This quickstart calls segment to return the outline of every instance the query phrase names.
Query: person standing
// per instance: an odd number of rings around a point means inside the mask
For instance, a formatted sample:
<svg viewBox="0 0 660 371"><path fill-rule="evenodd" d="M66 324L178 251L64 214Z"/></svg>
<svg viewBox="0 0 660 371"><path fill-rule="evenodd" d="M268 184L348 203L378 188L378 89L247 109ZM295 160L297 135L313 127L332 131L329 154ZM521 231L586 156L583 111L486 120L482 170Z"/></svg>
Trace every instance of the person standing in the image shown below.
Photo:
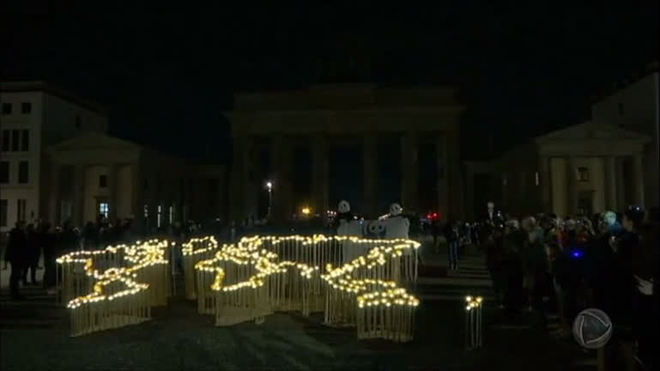
<svg viewBox="0 0 660 371"><path fill-rule="evenodd" d="M543 243L543 238L541 230L537 225L534 217L529 216L523 220L522 226L527 237L523 249L522 258L524 278L523 279L523 286L527 295L528 310L540 309L543 292L545 273L546 271L547 257Z"/></svg>
<svg viewBox="0 0 660 371"><path fill-rule="evenodd" d="M458 259L458 242L459 237L458 228L456 224L453 220L449 220L445 226L444 233L447 244L448 252L449 268L454 271L457 269Z"/></svg>
<svg viewBox="0 0 660 371"><path fill-rule="evenodd" d="M440 233L441 231L439 218L434 220L431 223L431 231L433 239L433 246L436 252L439 253L439 239Z"/></svg>
<svg viewBox="0 0 660 371"><path fill-rule="evenodd" d="M85 225L83 229L83 244L85 250L94 250L97 248L98 234L95 225L89 220Z"/></svg>
<svg viewBox="0 0 660 371"><path fill-rule="evenodd" d="M79 249L79 236L77 232L73 227L70 220L66 220L64 224L60 236L60 240L62 253L67 253L75 251Z"/></svg>
<svg viewBox="0 0 660 371"><path fill-rule="evenodd" d="M56 284L56 260L58 254L56 240L56 236L51 229L51 225L49 222L45 222L40 228L39 234L43 250L44 260L44 266L43 287L44 289L49 290Z"/></svg>
<svg viewBox="0 0 660 371"><path fill-rule="evenodd" d="M23 299L19 292L19 282L22 278L25 267L27 248L27 240L24 228L24 221L18 221L13 229L10 231L8 243L4 258L6 267L8 262L11 266L10 281L10 294L13 299Z"/></svg>
<svg viewBox="0 0 660 371"><path fill-rule="evenodd" d="M30 223L26 229L26 259L23 274L23 281L24 285L28 286L28 278L30 279L30 285L37 285L36 272L41 253L41 248L38 234L34 224ZM28 276L28 270L31 274Z"/></svg>

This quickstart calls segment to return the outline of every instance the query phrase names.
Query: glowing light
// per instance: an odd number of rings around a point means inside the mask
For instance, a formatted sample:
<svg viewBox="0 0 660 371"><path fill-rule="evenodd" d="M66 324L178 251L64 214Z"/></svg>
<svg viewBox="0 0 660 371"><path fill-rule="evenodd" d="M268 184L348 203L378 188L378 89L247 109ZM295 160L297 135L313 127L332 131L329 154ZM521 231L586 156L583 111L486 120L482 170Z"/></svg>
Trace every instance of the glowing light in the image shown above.
<svg viewBox="0 0 660 371"><path fill-rule="evenodd" d="M324 311L328 322L351 317L358 328L358 338L381 337L397 341L411 340L414 326L409 326L420 300L401 286L417 278L416 252L421 244L407 239L366 239L350 236L315 236L262 236L244 237L238 243L221 245L211 236L191 239L182 245L184 261L184 283L187 299L198 299L199 313L216 314L216 325L230 317L229 322L236 323L268 314L268 310L259 312L257 303L264 303L269 308L295 308L307 314L312 311ZM91 278L90 293L73 298L67 305L76 317L71 327L84 325L78 334L101 330L96 323L94 313L109 313L116 315L116 302L129 310L136 308L147 308L154 303L144 300L162 292L169 292L168 248L175 246L173 242L151 240L130 245L111 246L103 250L74 252L58 258L56 262L73 272L79 267L83 267L86 276ZM342 265L341 255L331 255L343 244L361 244L370 247L368 253ZM381 332L375 332L373 318L386 315L398 320L390 321ZM115 266L99 272L96 261L107 256L120 257L113 261ZM234 312L243 310L243 317L231 317L221 308L233 308ZM280 306L284 303L297 303L295 307ZM110 327L117 327L136 322L131 321ZM324 296L322 302L311 298ZM128 301L115 302L124 296ZM102 304L112 301L114 306Z"/></svg>
<svg viewBox="0 0 660 371"><path fill-rule="evenodd" d="M310 215L311 213L311 209L308 207L304 207L301 209L301 213L304 215Z"/></svg>
<svg viewBox="0 0 660 371"><path fill-rule="evenodd" d="M466 311L471 311L471 310L480 308L482 306L483 298L479 296L475 297L470 296L466 296L465 301L466 299Z"/></svg>

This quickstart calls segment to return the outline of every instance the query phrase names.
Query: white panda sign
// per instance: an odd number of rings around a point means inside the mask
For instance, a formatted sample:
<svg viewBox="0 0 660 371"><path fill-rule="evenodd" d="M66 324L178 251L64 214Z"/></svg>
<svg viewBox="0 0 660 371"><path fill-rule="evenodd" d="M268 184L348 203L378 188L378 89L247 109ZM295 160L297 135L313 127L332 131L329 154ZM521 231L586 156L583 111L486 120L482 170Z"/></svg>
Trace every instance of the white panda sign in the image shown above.
<svg viewBox="0 0 660 371"><path fill-rule="evenodd" d="M338 203L337 212L337 218L335 224L337 228L336 232L338 236L353 236L362 237L362 227L359 221L355 220L351 212L350 204L345 200L343 200ZM360 245L347 240L342 242L342 258L344 263L349 262L361 255L362 251L357 247Z"/></svg>
<svg viewBox="0 0 660 371"><path fill-rule="evenodd" d="M361 227L358 221L354 219L351 210L350 204L345 199L339 202L337 210L337 218L336 223L337 229L336 231L338 236L361 236Z"/></svg>
<svg viewBox="0 0 660 371"><path fill-rule="evenodd" d="M366 223L365 236L377 239L381 239L385 237L386 229L386 225L384 221L380 220L373 220Z"/></svg>
<svg viewBox="0 0 660 371"><path fill-rule="evenodd" d="M394 203L390 206L390 210L387 218L383 221L385 225L385 238L403 238L407 239L409 235L410 222L408 218L402 215L403 209L398 203Z"/></svg>

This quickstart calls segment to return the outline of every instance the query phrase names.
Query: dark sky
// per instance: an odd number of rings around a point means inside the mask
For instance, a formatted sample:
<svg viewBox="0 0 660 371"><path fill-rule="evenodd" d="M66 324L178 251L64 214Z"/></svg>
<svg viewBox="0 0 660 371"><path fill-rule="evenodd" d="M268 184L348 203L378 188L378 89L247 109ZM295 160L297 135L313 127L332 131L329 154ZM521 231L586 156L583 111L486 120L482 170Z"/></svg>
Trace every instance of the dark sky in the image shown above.
<svg viewBox="0 0 660 371"><path fill-rule="evenodd" d="M221 112L230 108L233 91L301 87L318 82L370 81L386 84L454 84L461 89L462 100L469 108L462 126L467 159L483 156L492 131L496 148L501 148L547 130L578 122L586 117L590 96L608 90L614 83L641 70L648 63L658 58L658 1L623 1L590 7L578 1L559 3L523 2L498 5L460 1L430 8L409 2L396 2L394 6L337 5L288 7L277 1L269 5L228 5L224 2L201 8L183 1L174 6L139 6L129 2L11 0L2 10L2 35L6 53L2 58L4 79L46 79L110 107L112 134L190 155L210 154L213 159L227 160L230 150L228 127Z"/></svg>

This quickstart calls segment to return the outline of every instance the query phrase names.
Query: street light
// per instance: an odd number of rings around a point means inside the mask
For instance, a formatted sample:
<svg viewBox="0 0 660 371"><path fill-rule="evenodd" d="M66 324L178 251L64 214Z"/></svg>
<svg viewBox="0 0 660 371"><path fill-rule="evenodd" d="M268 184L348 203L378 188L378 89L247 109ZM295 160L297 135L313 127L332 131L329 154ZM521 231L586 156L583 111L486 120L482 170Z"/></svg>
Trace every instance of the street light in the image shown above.
<svg viewBox="0 0 660 371"><path fill-rule="evenodd" d="M273 185L272 181L267 181L266 184L265 183L268 193L268 204L267 215L267 219L270 219L272 206L272 191Z"/></svg>

